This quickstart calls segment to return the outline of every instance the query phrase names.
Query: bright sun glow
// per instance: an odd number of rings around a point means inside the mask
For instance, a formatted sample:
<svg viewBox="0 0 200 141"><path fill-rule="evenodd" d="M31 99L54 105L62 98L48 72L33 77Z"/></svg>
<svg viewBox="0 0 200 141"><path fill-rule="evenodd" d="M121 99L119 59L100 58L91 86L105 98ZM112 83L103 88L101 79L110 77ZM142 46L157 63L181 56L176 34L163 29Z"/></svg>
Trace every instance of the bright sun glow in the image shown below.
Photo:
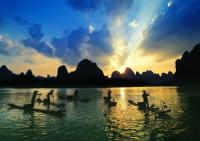
<svg viewBox="0 0 200 141"><path fill-rule="evenodd" d="M124 72L126 68L125 66L120 66L118 70L120 73L124 73Z"/></svg>
<svg viewBox="0 0 200 141"><path fill-rule="evenodd" d="M129 67L135 69L144 69L142 66L148 65L153 62L154 56L143 56L142 51L140 48L140 46L142 42L145 37L146 32L151 28L153 20L155 20L155 18L160 2L158 1L149 5L142 6L135 17L136 18L133 18L129 17L130 21L128 25L124 26L125 22L124 24L122 20L119 20L122 22L113 23L113 27L111 28L112 38L112 44L114 52L114 53L110 61L110 68L111 68L118 71L122 74L124 72L126 67ZM140 3L137 0L135 4ZM128 35L123 33L127 32L128 30ZM145 9L149 9L146 12ZM143 17L142 19L139 17Z"/></svg>

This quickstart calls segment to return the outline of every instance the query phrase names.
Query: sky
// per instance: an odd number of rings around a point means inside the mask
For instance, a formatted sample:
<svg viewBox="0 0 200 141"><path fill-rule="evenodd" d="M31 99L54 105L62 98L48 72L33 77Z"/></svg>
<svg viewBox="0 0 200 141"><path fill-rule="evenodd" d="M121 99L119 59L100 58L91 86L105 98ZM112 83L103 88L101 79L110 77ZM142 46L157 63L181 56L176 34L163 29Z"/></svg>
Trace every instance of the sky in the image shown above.
<svg viewBox="0 0 200 141"><path fill-rule="evenodd" d="M8 68L17 73L24 72L31 68L34 74L44 76L49 75L56 75L58 67L63 64L66 65L69 72L75 70L78 63L83 59L88 59L96 63L104 72L104 74L110 76L114 69L123 72L126 67L132 68L132 70L142 72L147 70L151 70L159 74L170 71L175 72L175 60L181 56L185 50L191 50L195 44L200 42L200 0L0 0L0 65L6 65Z"/></svg>

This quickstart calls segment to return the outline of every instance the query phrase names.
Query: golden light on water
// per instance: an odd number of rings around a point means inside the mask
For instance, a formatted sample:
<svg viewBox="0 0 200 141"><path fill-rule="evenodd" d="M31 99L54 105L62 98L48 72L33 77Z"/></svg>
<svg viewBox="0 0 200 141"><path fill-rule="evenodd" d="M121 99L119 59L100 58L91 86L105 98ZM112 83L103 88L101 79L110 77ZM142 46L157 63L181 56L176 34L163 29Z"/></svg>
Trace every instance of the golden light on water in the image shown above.
<svg viewBox="0 0 200 141"><path fill-rule="evenodd" d="M125 110L127 108L126 99L125 88L119 88L120 92L120 98L119 105L120 103L120 108Z"/></svg>
<svg viewBox="0 0 200 141"><path fill-rule="evenodd" d="M165 130L166 128L170 132L177 126L177 131L180 131L179 125L178 125L180 118L183 114L183 105L181 97L180 92L177 87L132 87L126 88L120 87L122 88L110 88L112 92L112 97L117 101L117 107L108 108L106 103L104 102L103 97L107 89L101 88L100 89L92 88L85 89L80 88L80 97L85 97L92 96L92 101L88 103L78 102L73 102L61 101L58 99L56 97L61 94L67 95L73 93L74 89L55 89L55 102L64 102L66 105L66 114L65 118L58 119L45 114L39 113L35 113L31 115L25 114L20 110L11 110L7 111L7 105L3 106L4 110L2 112L6 111L6 113L2 114L4 122L9 121L13 121L12 126L6 125L6 129L13 131L13 125L17 122L22 121L22 127L24 132L23 136L28 136L28 129L32 130L33 127L39 129L34 133L50 133L47 127L51 126L53 122L55 126L56 132L60 132L60 129L65 130L59 135L66 135L62 133L70 132L72 130L71 126L76 126L75 131L80 132L79 129L85 129L84 134L86 130L92 132L91 136L94 136L93 131L96 126L97 120L99 123L97 128L102 127L104 130L106 122L106 135L111 139L116 138L120 140L127 139L127 136L131 140L143 140L150 137L151 133L150 129L160 129ZM150 93L149 99L149 103L159 107L160 107L160 101L163 100L166 102L168 107L173 110L169 114L169 116L177 120L165 120L165 121L157 119L151 114L147 116L145 115L144 111L140 110L135 106L128 103L128 100L132 99L136 102L142 102L142 90L145 90ZM19 105L30 103L32 92L36 89L10 89L7 94L8 98L9 98L9 102L16 103ZM46 94L53 88L39 88L38 91L44 94L40 98L46 98ZM48 108L45 105L36 103L35 108L42 109ZM7 98L5 95L2 95L2 99L6 100ZM85 126L86 124L91 127L89 129ZM18 128L16 128L15 132L18 133ZM18 93L15 95L12 93ZM62 128L64 124L65 128ZM50 107L53 109L55 107ZM182 125L182 122L179 123ZM16 120L20 118L20 120Z"/></svg>
<svg viewBox="0 0 200 141"><path fill-rule="evenodd" d="M125 92L124 88L120 88L120 95L123 100L125 97Z"/></svg>

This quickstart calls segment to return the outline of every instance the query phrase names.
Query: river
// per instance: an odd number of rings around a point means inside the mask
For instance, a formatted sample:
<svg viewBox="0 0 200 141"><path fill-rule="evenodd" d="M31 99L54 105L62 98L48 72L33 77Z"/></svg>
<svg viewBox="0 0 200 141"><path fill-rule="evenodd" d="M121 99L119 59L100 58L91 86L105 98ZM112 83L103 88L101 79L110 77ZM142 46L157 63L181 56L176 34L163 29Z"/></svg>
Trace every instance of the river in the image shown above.
<svg viewBox="0 0 200 141"><path fill-rule="evenodd" d="M0 141L65 141L108 141L112 140L137 141L171 141L175 140L180 141L191 141L200 139L200 90L192 88L166 87L130 87L126 88L110 88L112 92L112 96L117 102L117 106L110 109L103 99L109 88L77 88L79 91L79 95L78 99L82 99L90 97L91 101L88 102L60 100L57 95L69 95L73 93L75 89L71 88L54 89L54 103L62 103L66 104L64 108L66 109L66 115L62 117L58 117L35 112L31 113L28 113L18 109L9 109L6 103L14 103L20 105L29 104L33 91L37 89L28 89L0 88ZM161 109L161 101L165 102L171 111L167 116L156 118L153 113L146 114L135 106L129 104L128 100L133 100L137 102L142 101L142 90L145 90L150 93L149 100L150 105L153 104ZM38 88L37 90L42 93L41 99L45 98L47 92L52 89L46 88ZM36 103L35 108L46 109L45 105ZM49 109L56 110L53 106Z"/></svg>

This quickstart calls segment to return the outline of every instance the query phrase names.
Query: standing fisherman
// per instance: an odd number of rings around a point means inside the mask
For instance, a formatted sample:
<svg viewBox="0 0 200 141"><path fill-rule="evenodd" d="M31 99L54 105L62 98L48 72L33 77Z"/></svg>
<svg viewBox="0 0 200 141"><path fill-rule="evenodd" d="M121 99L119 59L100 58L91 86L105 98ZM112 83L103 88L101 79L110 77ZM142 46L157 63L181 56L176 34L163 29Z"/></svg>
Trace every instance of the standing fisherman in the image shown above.
<svg viewBox="0 0 200 141"><path fill-rule="evenodd" d="M112 91L109 89L107 93L108 97L109 102L110 101L112 97L112 95L111 97Z"/></svg>
<svg viewBox="0 0 200 141"><path fill-rule="evenodd" d="M74 91L74 96L76 101L78 98L78 93L79 93L77 89Z"/></svg>
<svg viewBox="0 0 200 141"><path fill-rule="evenodd" d="M144 90L143 89L142 99L143 97L143 102L146 108L149 109L149 104L148 99L149 93L148 93Z"/></svg>
<svg viewBox="0 0 200 141"><path fill-rule="evenodd" d="M36 102L36 99L37 95L42 95L37 93L39 92L37 91L38 90L34 91L31 99L31 104L26 104L25 103L24 108L30 109L33 109Z"/></svg>
<svg viewBox="0 0 200 141"><path fill-rule="evenodd" d="M44 104L49 105L50 105L51 102L50 97L51 95L53 98L53 94L54 90L52 90L48 92L47 97L48 98L44 99Z"/></svg>

